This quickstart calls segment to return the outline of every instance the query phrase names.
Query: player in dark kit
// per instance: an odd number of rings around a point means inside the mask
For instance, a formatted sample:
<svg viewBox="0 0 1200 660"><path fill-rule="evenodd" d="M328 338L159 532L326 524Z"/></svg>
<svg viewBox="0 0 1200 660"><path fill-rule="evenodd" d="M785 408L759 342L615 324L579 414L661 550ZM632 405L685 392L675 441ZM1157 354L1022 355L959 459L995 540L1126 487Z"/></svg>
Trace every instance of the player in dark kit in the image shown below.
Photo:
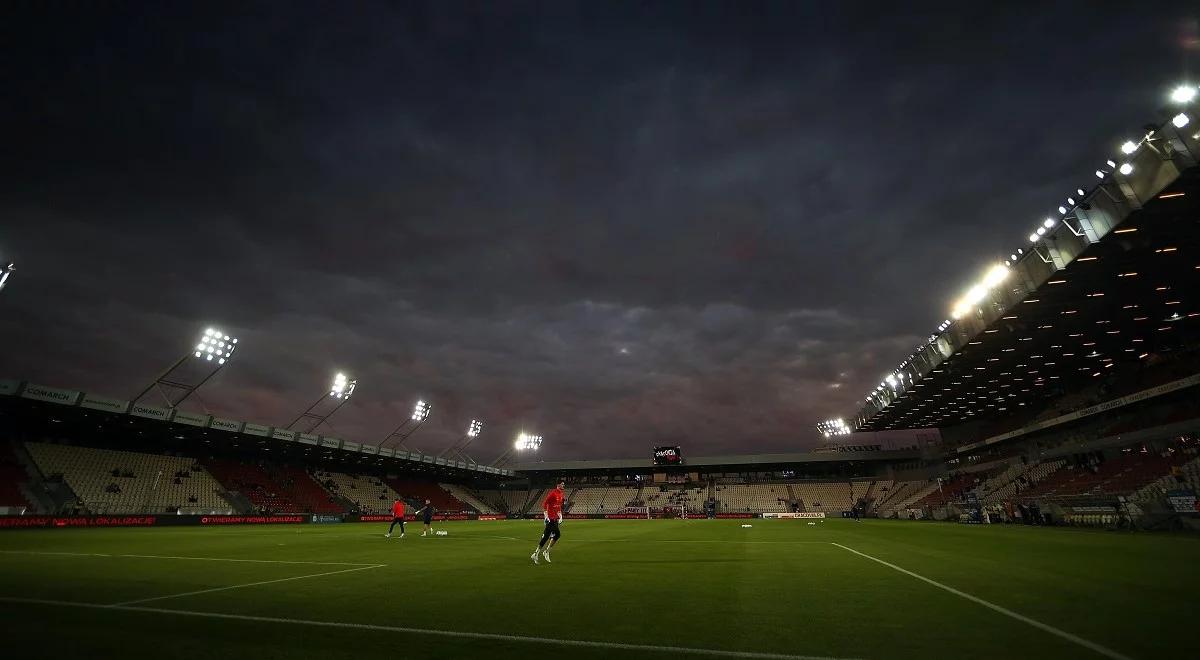
<svg viewBox="0 0 1200 660"><path fill-rule="evenodd" d="M539 560L539 551L546 563L550 563L550 549L556 544L560 537L560 524L562 520L562 508L564 504L564 493L565 485L564 481L559 481L554 489L549 492L543 502L543 506L545 525L544 533L538 545L531 557L533 563L537 564Z"/></svg>
<svg viewBox="0 0 1200 660"><path fill-rule="evenodd" d="M418 514L423 514L424 528L421 535L423 537L427 535L433 536L433 531L431 527L432 518L434 514L434 508L429 499L426 499L423 507L416 512Z"/></svg>
<svg viewBox="0 0 1200 660"><path fill-rule="evenodd" d="M405 504L402 500L398 499L394 502L392 509L393 519L385 538L390 538L394 527L399 524L401 531L400 538L404 538L405 532L404 522Z"/></svg>

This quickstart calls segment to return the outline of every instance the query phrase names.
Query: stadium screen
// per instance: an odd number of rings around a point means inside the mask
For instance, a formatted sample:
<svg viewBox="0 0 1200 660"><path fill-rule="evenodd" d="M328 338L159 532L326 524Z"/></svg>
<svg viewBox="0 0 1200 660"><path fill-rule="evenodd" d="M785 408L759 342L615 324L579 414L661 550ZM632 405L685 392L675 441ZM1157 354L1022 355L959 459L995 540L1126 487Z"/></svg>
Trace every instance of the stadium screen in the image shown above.
<svg viewBox="0 0 1200 660"><path fill-rule="evenodd" d="M656 447L654 450L654 465L678 465L682 464L682 457L680 447L676 446L670 446L666 447Z"/></svg>

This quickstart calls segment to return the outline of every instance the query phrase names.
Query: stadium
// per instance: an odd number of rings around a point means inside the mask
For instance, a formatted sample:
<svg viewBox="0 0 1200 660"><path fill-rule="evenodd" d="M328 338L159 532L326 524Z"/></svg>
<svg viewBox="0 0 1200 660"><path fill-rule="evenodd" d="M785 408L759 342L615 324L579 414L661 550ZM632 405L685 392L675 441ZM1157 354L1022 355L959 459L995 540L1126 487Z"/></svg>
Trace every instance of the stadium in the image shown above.
<svg viewBox="0 0 1200 660"><path fill-rule="evenodd" d="M810 421L820 445L781 453L738 440L735 451L706 455L669 436L634 458L548 458L556 438L530 425L511 437L493 460L478 460L488 418L464 418L454 440L432 450L420 436L447 406L436 396L414 400L384 438L351 437L331 424L361 413L355 375L337 371L316 400L291 401L292 421L214 416L201 397L256 349L221 319L196 320L195 333L155 347L178 355L129 399L107 391L9 373L0 378L0 607L12 658L359 658L388 654L419 658L730 658L796 660L955 658L1184 658L1196 644L1187 623L1200 593L1200 344L1200 92L1193 82L1172 86L1138 131L1084 146L1096 163L1005 245L979 245L980 253L1004 255L979 273L965 274L962 294L925 339L897 362L872 364L880 382L855 396L855 406ZM0 258L0 304L26 281L26 265Z"/></svg>

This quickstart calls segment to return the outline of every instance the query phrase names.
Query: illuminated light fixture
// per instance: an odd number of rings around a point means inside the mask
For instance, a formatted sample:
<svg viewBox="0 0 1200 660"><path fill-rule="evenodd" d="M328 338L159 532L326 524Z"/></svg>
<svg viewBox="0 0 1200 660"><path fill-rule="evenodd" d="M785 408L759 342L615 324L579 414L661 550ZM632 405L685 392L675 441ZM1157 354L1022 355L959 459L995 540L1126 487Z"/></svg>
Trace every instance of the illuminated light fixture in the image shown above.
<svg viewBox="0 0 1200 660"><path fill-rule="evenodd" d="M1133 166L1129 163L1124 163L1120 165L1120 166L1118 171L1123 175L1127 175L1131 174L1133 170Z"/></svg>
<svg viewBox="0 0 1200 660"><path fill-rule="evenodd" d="M1132 154L1138 149L1138 145L1132 141L1126 141L1121 145L1120 149L1123 154L1128 155Z"/></svg>
<svg viewBox="0 0 1200 660"><path fill-rule="evenodd" d="M1041 236L1045 235L1046 231L1046 227L1039 227L1035 232L1037 236Z"/></svg>
<svg viewBox="0 0 1200 660"><path fill-rule="evenodd" d="M195 358L202 358L208 361L217 361L218 365L223 365L232 355L236 348L237 339L225 334L217 328L207 328L200 340L193 354Z"/></svg>
<svg viewBox="0 0 1200 660"><path fill-rule="evenodd" d="M1102 179L1106 176L1105 173L1101 170L1096 170L1094 173L1096 177Z"/></svg>
<svg viewBox="0 0 1200 660"><path fill-rule="evenodd" d="M1074 206L1076 203L1074 199L1074 198L1069 197L1068 196L1067 201L1069 205Z"/></svg>
<svg viewBox="0 0 1200 660"><path fill-rule="evenodd" d="M1031 233L1028 238L1031 243L1035 243L1038 241L1039 235L1036 233Z"/></svg>
<svg viewBox="0 0 1200 660"><path fill-rule="evenodd" d="M1190 103L1196 96L1196 87L1189 85L1180 85L1173 90L1171 94L1171 100L1177 103Z"/></svg>
<svg viewBox="0 0 1200 660"><path fill-rule="evenodd" d="M1118 165L1115 161L1111 160L1107 160L1106 163L1108 167L1114 168Z"/></svg>
<svg viewBox="0 0 1200 660"><path fill-rule="evenodd" d="M1016 254L1012 254L1011 256L1010 254L1010 260L1014 262L1017 261L1017 256Z"/></svg>
<svg viewBox="0 0 1200 660"><path fill-rule="evenodd" d="M431 405L423 400L419 400L414 407L414 408L411 420L417 422L423 422L428 418L431 412Z"/></svg>
<svg viewBox="0 0 1200 660"><path fill-rule="evenodd" d="M1125 228L1123 229L1114 230L1113 233L1116 234L1131 233L1139 231L1137 228Z"/></svg>
<svg viewBox="0 0 1200 660"><path fill-rule="evenodd" d="M1086 195L1085 191L1081 188L1078 188L1076 192L1078 195L1082 197Z"/></svg>
<svg viewBox="0 0 1200 660"><path fill-rule="evenodd" d="M1185 196L1185 192L1175 192L1173 193L1168 193L1162 194L1157 197L1160 199L1164 199L1175 198Z"/></svg>
<svg viewBox="0 0 1200 660"><path fill-rule="evenodd" d="M1044 220L1043 225L1044 228L1048 229L1052 228L1055 224L1055 220L1051 219L1052 218L1048 218Z"/></svg>
<svg viewBox="0 0 1200 660"><path fill-rule="evenodd" d="M1065 215L1067 212L1067 208L1063 206L1059 206L1058 209L1059 213Z"/></svg>
<svg viewBox="0 0 1200 660"><path fill-rule="evenodd" d="M1080 257L1075 260L1078 261L1094 261L1098 259L1098 257Z"/></svg>
<svg viewBox="0 0 1200 660"><path fill-rule="evenodd" d="M481 421L477 420L472 420L469 425L467 433L467 437L472 438L477 437L481 433L483 425ZM540 436L539 439L540 442Z"/></svg>
<svg viewBox="0 0 1200 660"><path fill-rule="evenodd" d="M330 396L335 398L348 400L353 393L356 387L356 380L348 379L345 374L340 372L335 375L334 381L330 389Z"/></svg>
<svg viewBox="0 0 1200 660"><path fill-rule="evenodd" d="M15 269L15 263L8 263L7 265L0 267L0 288L1 290Z"/></svg>
<svg viewBox="0 0 1200 660"><path fill-rule="evenodd" d="M537 450L542 445L542 436L520 432L514 444L514 449L518 451L524 451Z"/></svg>

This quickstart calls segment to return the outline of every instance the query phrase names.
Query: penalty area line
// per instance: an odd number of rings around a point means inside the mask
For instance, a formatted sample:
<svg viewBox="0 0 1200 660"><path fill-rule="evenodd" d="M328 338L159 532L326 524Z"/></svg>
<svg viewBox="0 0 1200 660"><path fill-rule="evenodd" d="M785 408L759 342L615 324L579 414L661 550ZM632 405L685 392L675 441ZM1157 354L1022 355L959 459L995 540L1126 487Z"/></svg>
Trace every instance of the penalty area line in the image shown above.
<svg viewBox="0 0 1200 660"><path fill-rule="evenodd" d="M249 587L320 577L378 568L386 565L378 564L321 573L282 578L213 588L126 601L114 604L113 607L123 607L143 603L230 590Z"/></svg>
<svg viewBox="0 0 1200 660"><path fill-rule="evenodd" d="M314 627L336 628L440 637L580 648L591 648L664 653L763 660L854 660L849 658L745 651L735 651L703 648L564 639L533 636L446 630L347 622L311 620L274 617L121 605L110 605L30 598L0 596L0 602L71 607L106 610L136 612L262 623L273 623Z"/></svg>
<svg viewBox="0 0 1200 660"><path fill-rule="evenodd" d="M833 545L909 576L1021 622L1029 625L1115 660L1132 660L1130 657L1101 645L1040 621L1031 618L986 600L936 581L888 562L833 541Z"/></svg>
<svg viewBox="0 0 1200 660"><path fill-rule="evenodd" d="M231 558L207 557L150 555L136 554L112 554L13 550L0 550L0 554L8 554L58 556L86 557L125 558L202 561L254 563L329 566L374 567L378 565L367 563L333 562L289 560L274 560Z"/></svg>

